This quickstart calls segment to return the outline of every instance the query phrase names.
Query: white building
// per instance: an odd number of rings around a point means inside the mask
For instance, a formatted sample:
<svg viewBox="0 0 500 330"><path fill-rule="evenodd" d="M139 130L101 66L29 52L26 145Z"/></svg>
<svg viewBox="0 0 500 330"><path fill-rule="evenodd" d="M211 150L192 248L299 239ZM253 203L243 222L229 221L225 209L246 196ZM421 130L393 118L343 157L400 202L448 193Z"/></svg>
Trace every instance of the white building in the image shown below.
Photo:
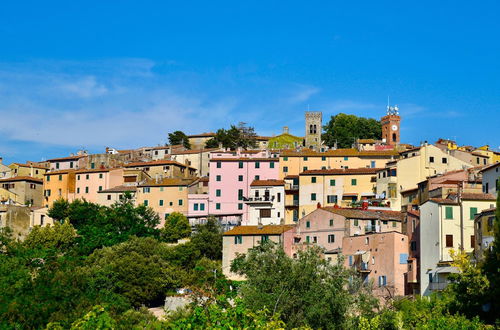
<svg viewBox="0 0 500 330"><path fill-rule="evenodd" d="M495 200L494 196L490 194L472 193L462 193L460 199L456 193L451 193L445 198L431 198L420 206L420 277L420 295L429 295L434 291L442 290L448 285L447 275L459 271L454 267L449 266L452 260L450 253L452 249L457 251L461 248L468 253L473 252L475 245L474 220L476 214L491 207Z"/></svg>
<svg viewBox="0 0 500 330"><path fill-rule="evenodd" d="M269 180L254 180L250 186L250 195L245 198L245 202L248 206L248 221L246 225L275 225L284 223L285 211L284 204L285 206L285 193L284 188L285 182L282 180L277 180L271 179Z"/></svg>
<svg viewBox="0 0 500 330"><path fill-rule="evenodd" d="M490 194L497 196L497 187L500 175L500 163L495 163L484 168L479 172L482 173L482 177L483 193Z"/></svg>

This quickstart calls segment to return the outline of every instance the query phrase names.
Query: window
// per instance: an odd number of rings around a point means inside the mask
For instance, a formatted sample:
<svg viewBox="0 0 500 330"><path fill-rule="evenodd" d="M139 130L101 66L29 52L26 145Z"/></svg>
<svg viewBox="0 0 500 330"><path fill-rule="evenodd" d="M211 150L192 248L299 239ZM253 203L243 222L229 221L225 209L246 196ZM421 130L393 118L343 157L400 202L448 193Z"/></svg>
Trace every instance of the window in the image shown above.
<svg viewBox="0 0 500 330"><path fill-rule="evenodd" d="M311 201L316 201L316 193L311 193Z"/></svg>
<svg viewBox="0 0 500 330"><path fill-rule="evenodd" d="M107 200L111 200L111 196L112 197L109 193L107 196Z"/></svg>
<svg viewBox="0 0 500 330"><path fill-rule="evenodd" d="M242 235L237 235L235 236L234 237L234 244L242 244Z"/></svg>
<svg viewBox="0 0 500 330"><path fill-rule="evenodd" d="M336 184L336 180L335 179L331 179L330 182L330 186L335 186Z"/></svg>
<svg viewBox="0 0 500 330"><path fill-rule="evenodd" d="M334 221L335 220L331 219L329 221L329 225L331 228L334 224Z"/></svg>
<svg viewBox="0 0 500 330"><path fill-rule="evenodd" d="M283 161L288 161L288 157L286 155L284 158L283 156Z"/></svg>
<svg viewBox="0 0 500 330"><path fill-rule="evenodd" d="M305 165L303 168L303 171L307 171L308 169L307 165L306 167Z"/></svg>
<svg viewBox="0 0 500 330"><path fill-rule="evenodd" d="M220 210L221 208L221 204L220 203L216 203L216 210Z"/></svg>
<svg viewBox="0 0 500 330"><path fill-rule="evenodd" d="M354 222L354 226L358 226L359 222L358 223L358 219L355 219Z"/></svg>
<svg viewBox="0 0 500 330"><path fill-rule="evenodd" d="M411 251L416 251L417 249L417 242L415 241L411 241L410 243L410 247Z"/></svg>
<svg viewBox="0 0 500 330"><path fill-rule="evenodd" d="M91 169L95 169L95 163L91 163Z"/></svg>
<svg viewBox="0 0 500 330"><path fill-rule="evenodd" d="M400 253L399 260L399 264L407 264L408 256L408 254L404 253Z"/></svg>
<svg viewBox="0 0 500 330"><path fill-rule="evenodd" d="M169 206L173 206L173 202L169 202Z"/></svg>
<svg viewBox="0 0 500 330"><path fill-rule="evenodd" d="M334 243L335 241L335 235L331 234L329 235L328 236L328 243Z"/></svg>
<svg viewBox="0 0 500 330"><path fill-rule="evenodd" d="M216 177L216 181L221 181L221 175L217 175Z"/></svg>
<svg viewBox="0 0 500 330"><path fill-rule="evenodd" d="M243 203L238 203L238 210L243 210Z"/></svg>
<svg viewBox="0 0 500 330"><path fill-rule="evenodd" d="M239 161L238 166L238 168L242 169L243 167L243 162L241 161Z"/></svg>
<svg viewBox="0 0 500 330"><path fill-rule="evenodd" d="M62 181L62 175L59 175L58 177L59 181Z"/></svg>
<svg viewBox="0 0 500 330"><path fill-rule="evenodd" d="M357 184L357 179L351 179L351 184L352 186L356 186Z"/></svg>
<svg viewBox="0 0 500 330"><path fill-rule="evenodd" d="M148 206L148 200L144 200L144 206Z"/></svg>
<svg viewBox="0 0 500 330"><path fill-rule="evenodd" d="M195 203L193 206L194 211L198 211L199 205L198 203Z"/></svg>
<svg viewBox="0 0 500 330"><path fill-rule="evenodd" d="M102 191L102 186L99 186L98 189L98 191Z"/></svg>
<svg viewBox="0 0 500 330"><path fill-rule="evenodd" d="M392 225L393 229L395 227L397 227L397 222L396 221L392 221Z"/></svg>
<svg viewBox="0 0 500 330"><path fill-rule="evenodd" d="M371 161L370 166L371 168L375 168L376 166L376 162L375 161Z"/></svg>
<svg viewBox="0 0 500 330"><path fill-rule="evenodd" d="M310 221L306 221L306 228L310 228Z"/></svg>
<svg viewBox="0 0 500 330"><path fill-rule="evenodd" d="M99 179L102 179L103 177L103 173L100 173L99 175Z"/></svg>
<svg viewBox="0 0 500 330"><path fill-rule="evenodd" d="M260 180L260 176L259 175L255 175L254 178L254 180Z"/></svg>
<svg viewBox="0 0 500 330"><path fill-rule="evenodd" d="M239 175L238 177L238 181L242 182L243 180L243 175Z"/></svg>
<svg viewBox="0 0 500 330"><path fill-rule="evenodd" d="M386 286L387 284L387 279L385 275L383 276L379 276L378 281L379 286Z"/></svg>
<svg viewBox="0 0 500 330"><path fill-rule="evenodd" d="M306 156L302 158L304 159L302 160L307 161L308 159L308 157Z"/></svg>
<svg viewBox="0 0 500 330"><path fill-rule="evenodd" d="M56 163L56 169L59 169L60 168L60 164L58 163Z"/></svg>
<svg viewBox="0 0 500 330"><path fill-rule="evenodd" d="M310 243L310 236L306 236L306 243Z"/></svg>
<svg viewBox="0 0 500 330"><path fill-rule="evenodd" d="M51 196L51 191L52 190L48 189L44 192L46 192L46 196L48 197Z"/></svg>
<svg viewBox="0 0 500 330"><path fill-rule="evenodd" d="M348 159L347 155L346 157L345 155L344 160L347 161Z"/></svg>
<svg viewBox="0 0 500 330"><path fill-rule="evenodd" d="M269 240L269 236L267 235L263 235L262 234L261 239L262 244L263 242L267 242Z"/></svg>
<svg viewBox="0 0 500 330"><path fill-rule="evenodd" d="M452 248L453 246L453 235L446 235L446 247Z"/></svg>
<svg viewBox="0 0 500 330"><path fill-rule="evenodd" d="M50 175L47 175L46 177L46 181L49 182L50 182Z"/></svg>
<svg viewBox="0 0 500 330"><path fill-rule="evenodd" d="M288 167L286 166L283 167L283 172L286 173L288 172Z"/></svg>
<svg viewBox="0 0 500 330"><path fill-rule="evenodd" d="M80 180L80 175L78 175L77 178L77 180Z"/></svg>
<svg viewBox="0 0 500 330"><path fill-rule="evenodd" d="M239 201L243 200L243 189L239 189L238 192L238 200L241 200Z"/></svg>
<svg viewBox="0 0 500 330"><path fill-rule="evenodd" d="M260 162L256 161L255 164L255 168L260 168Z"/></svg>
<svg viewBox="0 0 500 330"><path fill-rule="evenodd" d="M322 156L321 159L322 161L326 161L326 156Z"/></svg>
<svg viewBox="0 0 500 330"><path fill-rule="evenodd" d="M150 187L144 187L143 189L143 193L149 193L150 191Z"/></svg>
<svg viewBox="0 0 500 330"><path fill-rule="evenodd" d="M271 216L271 209L262 209L258 210L260 211L260 218L270 218Z"/></svg>
<svg viewBox="0 0 500 330"><path fill-rule="evenodd" d="M73 168L73 162L70 162L70 168Z"/></svg>
<svg viewBox="0 0 500 330"><path fill-rule="evenodd" d="M311 177L311 183L316 183L316 177Z"/></svg>
<svg viewBox="0 0 500 330"><path fill-rule="evenodd" d="M178 205L181 206L183 205L183 200L181 199L178 200Z"/></svg>
<svg viewBox="0 0 500 330"><path fill-rule="evenodd" d="M447 158L442 158L442 163L445 164L447 163Z"/></svg>
<svg viewBox="0 0 500 330"><path fill-rule="evenodd" d="M281 193L277 193L277 202L280 203L281 201Z"/></svg>
<svg viewBox="0 0 500 330"><path fill-rule="evenodd" d="M429 158L429 162L432 163L434 162L434 157L432 156L430 157Z"/></svg>
<svg viewBox="0 0 500 330"><path fill-rule="evenodd" d="M78 186L77 190L77 194L81 193L80 192L80 188Z"/></svg>
<svg viewBox="0 0 500 330"><path fill-rule="evenodd" d="M168 219L168 218L170 214L169 213L165 213L164 218L165 220Z"/></svg>
<svg viewBox="0 0 500 330"><path fill-rule="evenodd" d="M353 257L351 254L349 257L349 266L352 266L353 264Z"/></svg>
<svg viewBox="0 0 500 330"><path fill-rule="evenodd" d="M270 162L270 168L275 168L275 162Z"/></svg>
<svg viewBox="0 0 500 330"><path fill-rule="evenodd" d="M327 203L333 204L337 204L337 196L335 195L328 195L327 198Z"/></svg>
<svg viewBox="0 0 500 330"><path fill-rule="evenodd" d="M86 180L89 180L89 174L86 174Z"/></svg>
<svg viewBox="0 0 500 330"><path fill-rule="evenodd" d="M477 208L478 207L471 207L470 210L470 220L474 220L475 214L477 214L478 213Z"/></svg>
<svg viewBox="0 0 500 330"><path fill-rule="evenodd" d="M216 167L219 168L221 168L221 162L219 161L216 162Z"/></svg>
<svg viewBox="0 0 500 330"><path fill-rule="evenodd" d="M448 219L453 219L453 208L450 206L446 206L445 209L445 218Z"/></svg>
<svg viewBox="0 0 500 330"><path fill-rule="evenodd" d="M221 190L220 189L216 189L216 197L221 197Z"/></svg>
<svg viewBox="0 0 500 330"><path fill-rule="evenodd" d="M205 204L204 203L200 203L200 211L204 211L205 209Z"/></svg>

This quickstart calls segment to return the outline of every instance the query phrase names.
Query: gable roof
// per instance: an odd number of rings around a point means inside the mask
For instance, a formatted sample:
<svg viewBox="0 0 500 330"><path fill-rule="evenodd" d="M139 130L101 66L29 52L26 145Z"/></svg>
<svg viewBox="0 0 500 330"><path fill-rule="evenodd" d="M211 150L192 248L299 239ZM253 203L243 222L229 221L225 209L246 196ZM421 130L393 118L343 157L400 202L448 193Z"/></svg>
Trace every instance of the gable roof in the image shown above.
<svg viewBox="0 0 500 330"><path fill-rule="evenodd" d="M12 177L8 178L0 179L0 183L9 182L14 182L25 181L37 183L42 184L44 180L28 176L15 176L17 177Z"/></svg>
<svg viewBox="0 0 500 330"><path fill-rule="evenodd" d="M267 180L254 180L251 184L252 188L254 186L282 186L285 184L284 180L269 179Z"/></svg>
<svg viewBox="0 0 500 330"><path fill-rule="evenodd" d="M156 187L167 186L165 187L172 186L188 186L195 181L199 179L195 178L165 178L160 181L152 180L150 180L138 186L141 187Z"/></svg>
<svg viewBox="0 0 500 330"><path fill-rule="evenodd" d="M230 236L241 235L246 236L251 235L249 236L258 235L279 235L294 228L294 225L268 225L264 226L238 226L228 231L223 234L225 236Z"/></svg>
<svg viewBox="0 0 500 330"><path fill-rule="evenodd" d="M304 157L302 156L319 157L323 156L330 157L346 157L350 156L357 157L386 157L399 156L399 152L395 150L366 150L360 151L350 148L352 149L342 149L328 150L324 152L319 152L309 149L303 149L299 151L291 150L284 150L280 156L281 157Z"/></svg>
<svg viewBox="0 0 500 330"><path fill-rule="evenodd" d="M87 155L74 155L76 156L71 156L58 158L48 159L47 162L67 161L76 160L80 159L81 158L87 157Z"/></svg>
<svg viewBox="0 0 500 330"><path fill-rule="evenodd" d="M195 169L191 167L172 160L155 160L157 161L138 162L134 162L124 165L124 166L128 168L131 167L137 167L156 166L173 165L187 168L185 167Z"/></svg>
<svg viewBox="0 0 500 330"><path fill-rule="evenodd" d="M122 185L118 186L104 190L98 191L98 193L111 193L128 192L134 192L138 189L137 188L136 186L129 186Z"/></svg>
<svg viewBox="0 0 500 330"><path fill-rule="evenodd" d="M300 173L300 175L349 175L358 174L362 175L367 174L375 174L379 171L384 169L381 168L344 168L340 169L330 169L320 170L322 169L316 170L307 170Z"/></svg>
<svg viewBox="0 0 500 330"><path fill-rule="evenodd" d="M329 212L343 216L347 218L354 219L370 219L391 220L395 220L402 221L404 218L404 213L396 211L374 210L349 209L347 208L323 207L321 209Z"/></svg>

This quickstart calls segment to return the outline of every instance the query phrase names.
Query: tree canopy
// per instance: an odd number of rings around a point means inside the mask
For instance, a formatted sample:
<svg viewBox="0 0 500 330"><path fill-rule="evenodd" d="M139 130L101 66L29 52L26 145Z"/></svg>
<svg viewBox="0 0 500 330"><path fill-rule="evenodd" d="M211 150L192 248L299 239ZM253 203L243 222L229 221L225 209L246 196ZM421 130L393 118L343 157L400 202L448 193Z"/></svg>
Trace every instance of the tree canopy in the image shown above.
<svg viewBox="0 0 500 330"><path fill-rule="evenodd" d="M255 148L257 145L256 138L256 134L253 127L246 126L246 123L241 122L236 126L232 125L227 130L222 128L217 131L215 136L207 141L205 145L206 148L216 148L221 144L223 148L226 148L231 150L235 150L240 147L244 149Z"/></svg>
<svg viewBox="0 0 500 330"><path fill-rule="evenodd" d="M163 241L171 243L176 243L179 239L188 238L191 234L191 227L188 220L186 216L181 213L177 212L172 212L167 218L165 222L164 226L161 230L161 236Z"/></svg>
<svg viewBox="0 0 500 330"><path fill-rule="evenodd" d="M370 118L358 117L354 115L349 115L342 113L336 115L331 117L330 121L324 126L324 133L322 137L325 144L330 147L334 147L336 142L338 148L350 148L357 139L373 139L380 140L382 132L380 121Z"/></svg>
<svg viewBox="0 0 500 330"><path fill-rule="evenodd" d="M182 145L187 149L191 149L188 136L183 132L178 130L171 133L169 133L168 136L170 145Z"/></svg>

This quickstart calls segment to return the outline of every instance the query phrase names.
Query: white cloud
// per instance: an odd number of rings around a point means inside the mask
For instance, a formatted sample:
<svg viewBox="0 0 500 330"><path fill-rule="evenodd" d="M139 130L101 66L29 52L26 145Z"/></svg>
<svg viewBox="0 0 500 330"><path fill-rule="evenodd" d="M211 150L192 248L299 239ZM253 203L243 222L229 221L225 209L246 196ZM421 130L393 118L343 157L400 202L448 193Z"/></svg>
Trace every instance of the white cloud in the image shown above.
<svg viewBox="0 0 500 330"><path fill-rule="evenodd" d="M69 92L70 94L78 96L84 98L89 98L101 96L107 93L108 89L104 85L97 82L96 77L92 76L87 76L79 79L75 81L66 82L62 83L58 86L62 93Z"/></svg>

